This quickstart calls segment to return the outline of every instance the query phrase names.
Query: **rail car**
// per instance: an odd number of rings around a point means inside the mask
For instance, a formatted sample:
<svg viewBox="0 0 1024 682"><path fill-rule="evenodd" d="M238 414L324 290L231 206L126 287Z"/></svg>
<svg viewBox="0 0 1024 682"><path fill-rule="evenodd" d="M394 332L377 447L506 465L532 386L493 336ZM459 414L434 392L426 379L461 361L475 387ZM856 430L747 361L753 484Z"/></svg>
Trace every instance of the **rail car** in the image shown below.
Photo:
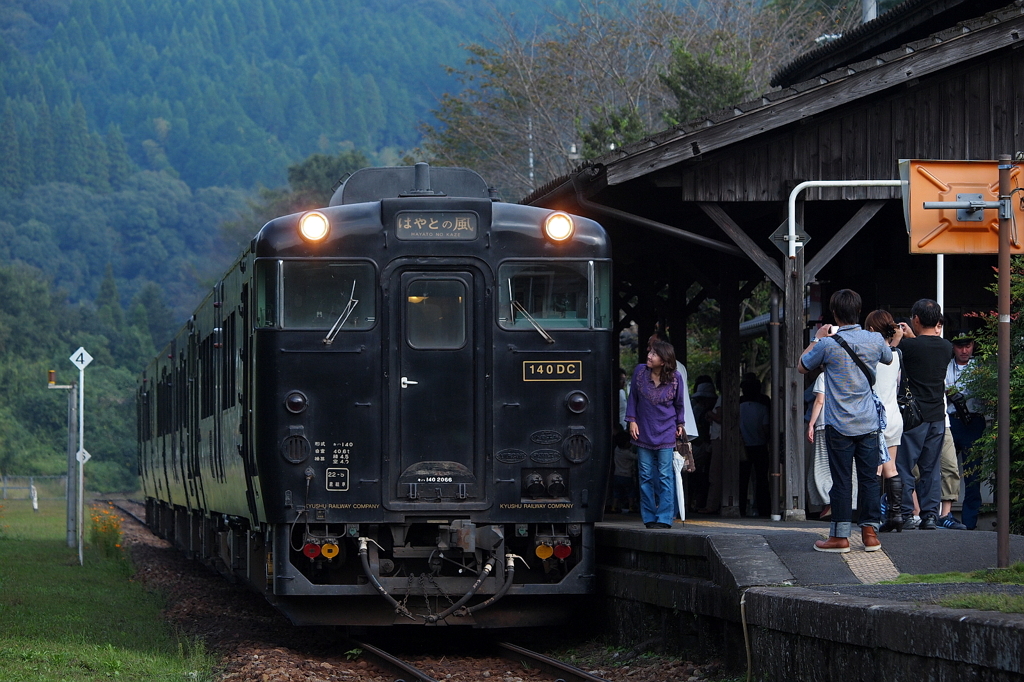
<svg viewBox="0 0 1024 682"><path fill-rule="evenodd" d="M599 223L564 212L499 202L478 174L468 170L422 165L356 171L336 190L328 207L273 219L264 226L138 383L139 466L150 527L191 556L256 589L297 625L463 625L488 629L556 624L570 616L576 601L595 589L594 524L601 516L609 466L613 356L610 245Z"/></svg>

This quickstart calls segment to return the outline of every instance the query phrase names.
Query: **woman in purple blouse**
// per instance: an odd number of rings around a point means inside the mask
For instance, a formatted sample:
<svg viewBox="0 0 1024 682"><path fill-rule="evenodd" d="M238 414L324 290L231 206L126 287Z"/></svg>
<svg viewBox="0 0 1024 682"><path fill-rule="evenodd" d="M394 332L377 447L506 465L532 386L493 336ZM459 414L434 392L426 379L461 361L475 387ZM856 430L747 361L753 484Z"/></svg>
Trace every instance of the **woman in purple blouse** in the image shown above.
<svg viewBox="0 0 1024 682"><path fill-rule="evenodd" d="M684 414L683 392L679 390L682 377L676 369L676 358L673 346L665 341L653 340L649 348L646 364L639 364L634 371L627 403L626 415L632 444L638 447L638 465L641 494L641 516L647 528L671 528L674 512L674 475L672 462L676 439L682 436L684 429Z"/></svg>

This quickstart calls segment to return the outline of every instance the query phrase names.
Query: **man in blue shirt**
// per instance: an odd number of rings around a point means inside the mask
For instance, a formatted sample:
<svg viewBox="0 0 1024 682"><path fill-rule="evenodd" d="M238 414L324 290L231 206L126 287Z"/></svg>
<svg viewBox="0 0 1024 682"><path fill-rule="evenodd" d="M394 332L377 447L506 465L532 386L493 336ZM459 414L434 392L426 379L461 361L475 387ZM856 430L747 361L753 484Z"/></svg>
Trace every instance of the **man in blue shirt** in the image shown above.
<svg viewBox="0 0 1024 682"><path fill-rule="evenodd" d="M879 432L881 427L877 399L872 391L873 375L878 362L890 365L893 353L880 333L865 331L856 323L861 311L861 296L852 290L842 289L833 294L829 302L832 314L839 327L823 324L802 354L798 369L803 374L824 366L826 390L822 416L833 484L830 494L832 517L829 539L815 542L814 549L823 552L850 552L849 539L852 527L852 467L856 464L858 477L859 523L866 552L882 548L876 533L881 521L879 504L880 496L876 472L880 462ZM870 380L852 355L837 339L842 339L873 374Z"/></svg>

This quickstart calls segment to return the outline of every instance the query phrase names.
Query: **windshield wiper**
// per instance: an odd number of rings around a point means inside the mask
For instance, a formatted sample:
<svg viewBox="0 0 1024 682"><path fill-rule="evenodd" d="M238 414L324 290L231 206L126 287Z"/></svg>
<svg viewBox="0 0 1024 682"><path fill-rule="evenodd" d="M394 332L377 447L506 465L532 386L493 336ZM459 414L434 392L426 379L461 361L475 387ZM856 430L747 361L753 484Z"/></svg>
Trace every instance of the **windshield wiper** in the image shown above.
<svg viewBox="0 0 1024 682"><path fill-rule="evenodd" d="M323 343L328 346L332 344L334 339L356 307L359 301L353 297L356 286L356 282L354 279L349 299L338 319L327 334L327 336L323 339Z"/></svg>
<svg viewBox="0 0 1024 682"><path fill-rule="evenodd" d="M523 314L523 315L548 343L554 343L555 341L536 321L527 311L524 306L517 301L513 299L511 303L513 310L517 310ZM513 318L513 325L514 323L514 316Z"/></svg>

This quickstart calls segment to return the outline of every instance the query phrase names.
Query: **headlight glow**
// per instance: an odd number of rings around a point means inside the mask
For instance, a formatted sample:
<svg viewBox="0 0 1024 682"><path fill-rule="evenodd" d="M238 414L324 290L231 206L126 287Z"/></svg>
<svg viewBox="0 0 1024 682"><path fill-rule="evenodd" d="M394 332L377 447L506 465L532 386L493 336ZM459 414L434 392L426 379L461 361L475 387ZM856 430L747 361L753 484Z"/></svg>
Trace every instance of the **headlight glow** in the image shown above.
<svg viewBox="0 0 1024 682"><path fill-rule="evenodd" d="M312 211L303 215L299 221L299 226L300 232L304 238L310 241L320 241L326 237L330 228L330 223L326 216L317 211Z"/></svg>
<svg viewBox="0 0 1024 682"><path fill-rule="evenodd" d="M572 219L568 214L560 212L550 214L546 219L544 227L546 235L551 239L558 242L564 241L570 238L574 231L574 224Z"/></svg>

